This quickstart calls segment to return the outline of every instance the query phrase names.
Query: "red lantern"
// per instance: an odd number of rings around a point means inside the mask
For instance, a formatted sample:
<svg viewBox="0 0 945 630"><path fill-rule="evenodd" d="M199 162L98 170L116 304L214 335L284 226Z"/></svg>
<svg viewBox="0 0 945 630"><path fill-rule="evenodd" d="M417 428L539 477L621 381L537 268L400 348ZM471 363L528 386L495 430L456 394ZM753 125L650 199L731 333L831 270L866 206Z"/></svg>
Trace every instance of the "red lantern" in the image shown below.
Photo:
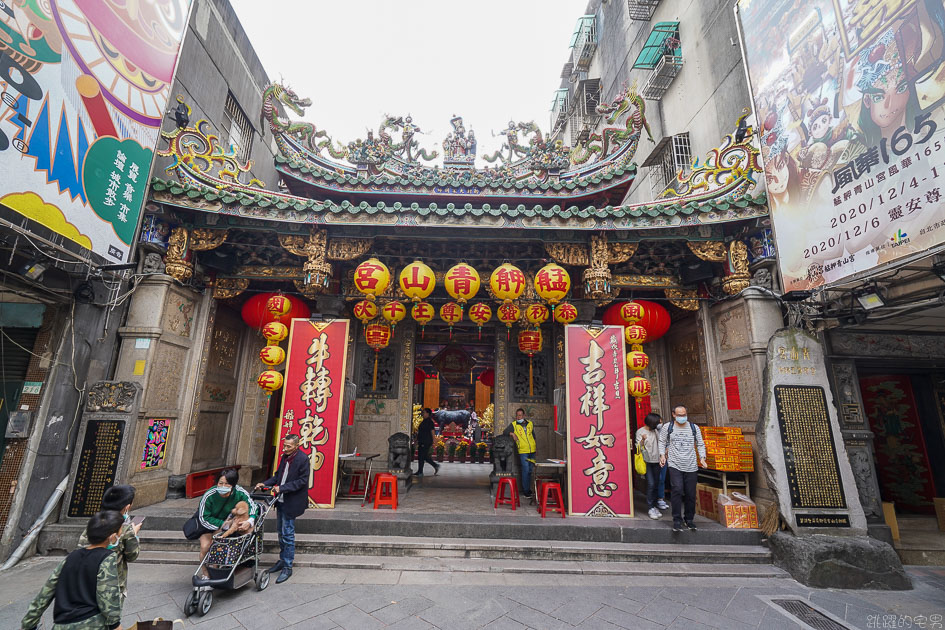
<svg viewBox="0 0 945 630"><path fill-rule="evenodd" d="M465 303L476 295L480 287L480 278L478 273L475 268L464 262L460 262L449 269L444 276L444 286L451 297L461 304Z"/></svg>
<svg viewBox="0 0 945 630"><path fill-rule="evenodd" d="M647 379L639 376L636 376L628 380L627 384L629 393L634 397L639 399L649 395L651 392L651 385Z"/></svg>
<svg viewBox="0 0 945 630"><path fill-rule="evenodd" d="M428 377L424 370L418 367L415 367L414 374L414 383L415 385L424 383Z"/></svg>
<svg viewBox="0 0 945 630"><path fill-rule="evenodd" d="M259 356L261 361L268 366L273 366L281 364L285 360L286 354L284 350L277 345L266 345L260 351Z"/></svg>
<svg viewBox="0 0 945 630"><path fill-rule="evenodd" d="M519 350L529 356L529 396L534 396L533 377L533 355L541 351L542 345L542 336L540 330L524 330L519 333L518 342Z"/></svg>
<svg viewBox="0 0 945 630"><path fill-rule="evenodd" d="M452 336L452 329L455 324L462 320L462 307L454 302L446 302L439 310L440 317L448 324L450 332L450 339Z"/></svg>
<svg viewBox="0 0 945 630"><path fill-rule="evenodd" d="M577 319L578 313L576 307L569 303L565 302L559 304L556 308L554 314L554 318L557 322L565 325L569 325Z"/></svg>
<svg viewBox="0 0 945 630"><path fill-rule="evenodd" d="M493 368L488 368L484 371L483 371L478 380L485 386L490 388L494 387L495 381L495 372Z"/></svg>
<svg viewBox="0 0 945 630"><path fill-rule="evenodd" d="M358 302L354 305L353 310L354 316L365 324L366 324L378 315L378 308L375 302L369 301L366 299Z"/></svg>
<svg viewBox="0 0 945 630"><path fill-rule="evenodd" d="M481 329L484 324L491 320L492 312L488 304L480 302L473 305L469 308L469 316L470 320L477 324L479 332L479 337L481 340Z"/></svg>
<svg viewBox="0 0 945 630"><path fill-rule="evenodd" d="M423 338L424 334L425 325L431 321L435 315L435 311L432 305L422 301L417 303L412 307L411 312L412 317L421 327L421 338Z"/></svg>
<svg viewBox="0 0 945 630"><path fill-rule="evenodd" d="M373 373L372 391L376 390L379 351L384 348L388 347L391 337L391 328L385 324L370 324L365 326L365 339L367 343L375 352L375 357Z"/></svg>
<svg viewBox="0 0 945 630"><path fill-rule="evenodd" d="M645 316L645 311L641 305L635 302L624 302L620 308L620 316L626 325L632 325L637 323Z"/></svg>
<svg viewBox="0 0 945 630"><path fill-rule="evenodd" d="M257 379L257 383L259 387L266 391L267 397L270 397L273 392L281 388L283 384L283 376L280 372L272 370L268 370L261 373Z"/></svg>
<svg viewBox="0 0 945 630"><path fill-rule="evenodd" d="M290 312L292 305L286 295L278 294L271 297L267 300L266 307L276 320L278 320L285 316Z"/></svg>
<svg viewBox="0 0 945 630"><path fill-rule="evenodd" d="M383 318L389 322L393 326L406 317L406 308L400 301L393 301L384 305L381 310Z"/></svg>
<svg viewBox="0 0 945 630"><path fill-rule="evenodd" d="M386 290L390 282L390 272L386 265L376 258L373 257L368 260L363 262L356 267L353 279L355 287L358 291L365 295L367 300L372 301L376 299L376 296L383 294Z"/></svg>
<svg viewBox="0 0 945 630"><path fill-rule="evenodd" d="M262 328L261 332L266 339L269 345L277 345L288 336L288 329L286 325L277 321L276 321L265 324Z"/></svg>
<svg viewBox="0 0 945 630"><path fill-rule="evenodd" d="M644 310L643 318L636 324L644 327L647 331L647 341L654 341L665 335L671 324L671 318L669 312L660 304L650 301L637 299L633 301L642 306ZM625 302L619 302L611 305L603 314L602 321L605 325L614 325L627 326L620 315L620 309Z"/></svg>
<svg viewBox="0 0 945 630"><path fill-rule="evenodd" d="M551 262L538 271L534 278L534 285L537 293L553 307L565 297L569 290L571 285L570 277L567 271L562 267L553 262Z"/></svg>
<svg viewBox="0 0 945 630"><path fill-rule="evenodd" d="M549 311L548 307L540 303L533 303L525 306L525 317L528 322L534 326L538 326L546 321L549 316Z"/></svg>
<svg viewBox="0 0 945 630"><path fill-rule="evenodd" d="M641 371L646 369L649 364L649 358L647 354L640 350L634 350L629 352L626 359L628 368L633 371Z"/></svg>
<svg viewBox="0 0 945 630"><path fill-rule="evenodd" d="M626 342L632 346L635 346L643 343L647 341L647 332L642 326L636 325L632 325L625 328L625 334Z"/></svg>
<svg viewBox="0 0 945 630"><path fill-rule="evenodd" d="M497 309L497 318L507 326L507 338L510 338L510 330L513 324L519 320L521 316L521 311L519 307L512 302L500 304Z"/></svg>
<svg viewBox="0 0 945 630"><path fill-rule="evenodd" d="M268 311L266 306L269 299L279 294L269 292L252 296L243 306L241 310L241 316L244 322L250 327L257 330L261 329L270 322L277 321L275 317ZM303 301L296 297L283 295L282 298L288 300L292 306L288 313L280 319L287 321L298 318L308 319L311 315L311 310Z"/></svg>

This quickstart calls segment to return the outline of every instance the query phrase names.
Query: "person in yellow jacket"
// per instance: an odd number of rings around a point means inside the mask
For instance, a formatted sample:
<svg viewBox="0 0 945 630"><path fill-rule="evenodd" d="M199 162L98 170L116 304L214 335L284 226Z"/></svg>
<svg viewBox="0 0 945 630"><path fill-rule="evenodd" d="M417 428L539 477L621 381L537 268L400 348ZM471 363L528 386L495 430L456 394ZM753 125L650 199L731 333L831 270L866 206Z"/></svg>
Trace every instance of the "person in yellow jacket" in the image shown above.
<svg viewBox="0 0 945 630"><path fill-rule="evenodd" d="M520 459L520 467L521 473L520 480L523 496L530 497L532 493L531 484L532 468L535 462L536 444L534 436L534 426L532 422L526 419L524 409L520 408L516 410L515 421L508 425L503 434L511 436L515 440Z"/></svg>

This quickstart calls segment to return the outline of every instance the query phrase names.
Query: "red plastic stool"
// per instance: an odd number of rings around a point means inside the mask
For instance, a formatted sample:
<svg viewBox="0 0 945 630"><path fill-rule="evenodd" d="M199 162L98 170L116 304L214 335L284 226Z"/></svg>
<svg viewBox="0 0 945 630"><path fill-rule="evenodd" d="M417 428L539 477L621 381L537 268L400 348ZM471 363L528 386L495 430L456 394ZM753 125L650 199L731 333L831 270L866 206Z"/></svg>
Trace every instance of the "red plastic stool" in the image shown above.
<svg viewBox="0 0 945 630"><path fill-rule="evenodd" d="M368 474L366 470L356 470L351 473L350 483L348 493L350 495L363 495L365 492L368 480Z"/></svg>
<svg viewBox="0 0 945 630"><path fill-rule="evenodd" d="M560 483L552 481L545 481L542 485L540 504L540 512L543 519L549 511L556 511L561 513L563 519L565 514Z"/></svg>
<svg viewBox="0 0 945 630"><path fill-rule="evenodd" d="M544 485L549 482L556 480L556 477L548 476L538 476L535 483L537 488L533 500L536 505L536 511L540 513L541 511L541 497L544 491Z"/></svg>
<svg viewBox="0 0 945 630"><path fill-rule="evenodd" d="M514 478L508 477L503 477L499 480L494 507L495 509L500 505L511 505L513 512L520 504L519 496L517 488L517 482ZM509 496L505 496L505 488L508 488L510 492Z"/></svg>
<svg viewBox="0 0 945 630"><path fill-rule="evenodd" d="M393 511L397 509L397 502L398 498L397 489L397 476L385 473L379 473L376 478L376 486L374 502L375 511L380 506L386 505L392 507Z"/></svg>

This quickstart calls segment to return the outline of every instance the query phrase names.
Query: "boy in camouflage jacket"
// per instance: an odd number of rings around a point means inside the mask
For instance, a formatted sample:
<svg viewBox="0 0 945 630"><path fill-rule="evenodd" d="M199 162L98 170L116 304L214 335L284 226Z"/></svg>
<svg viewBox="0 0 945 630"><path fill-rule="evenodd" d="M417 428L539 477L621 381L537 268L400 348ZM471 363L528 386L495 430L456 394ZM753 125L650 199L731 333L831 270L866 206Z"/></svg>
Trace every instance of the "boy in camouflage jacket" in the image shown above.
<svg viewBox="0 0 945 630"><path fill-rule="evenodd" d="M109 488L104 492L101 510L113 510L122 514L124 520L120 531L118 544L115 548L119 584L123 602L127 596L128 563L136 560L140 551L138 535L141 525L133 525L129 519L129 512L135 496L135 488L130 485L117 485ZM88 547L87 527L81 534L78 544L79 548Z"/></svg>
<svg viewBox="0 0 945 630"><path fill-rule="evenodd" d="M90 545L72 552L61 561L31 604L21 623L22 630L35 630L49 604L55 600L53 630L121 630L121 614L122 602L118 579L118 556L110 548L117 543L123 519L120 513L113 511L103 511L96 514L90 519L87 528Z"/></svg>

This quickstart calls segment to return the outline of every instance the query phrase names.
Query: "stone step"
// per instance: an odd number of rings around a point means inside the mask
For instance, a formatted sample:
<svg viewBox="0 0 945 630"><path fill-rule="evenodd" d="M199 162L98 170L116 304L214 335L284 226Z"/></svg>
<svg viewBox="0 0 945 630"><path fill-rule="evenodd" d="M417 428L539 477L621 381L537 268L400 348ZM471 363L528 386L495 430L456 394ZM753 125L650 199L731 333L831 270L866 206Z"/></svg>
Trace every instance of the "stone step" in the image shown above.
<svg viewBox="0 0 945 630"><path fill-rule="evenodd" d="M357 570L474 573L495 573L644 576L697 577L788 578L788 573L770 565L726 563L718 564L707 564L676 562L587 562L536 560L433 558L400 557L348 556L302 553L295 556L294 567ZM196 554L191 551L142 551L136 563L192 565L196 567ZM266 553L260 557L260 566L270 566L278 560L278 554Z"/></svg>
<svg viewBox="0 0 945 630"><path fill-rule="evenodd" d="M422 537L384 537L296 534L296 553L327 556L387 557L540 560L569 562L624 562L722 564L767 564L771 562L771 553L767 548L757 545L720 545L625 543L575 541L547 541L488 539L455 539ZM185 540L179 532L142 530L140 536L142 549L146 551L197 552L198 542ZM267 552L278 551L277 539L267 534L264 547ZM693 533L684 532L676 535L683 538Z"/></svg>

